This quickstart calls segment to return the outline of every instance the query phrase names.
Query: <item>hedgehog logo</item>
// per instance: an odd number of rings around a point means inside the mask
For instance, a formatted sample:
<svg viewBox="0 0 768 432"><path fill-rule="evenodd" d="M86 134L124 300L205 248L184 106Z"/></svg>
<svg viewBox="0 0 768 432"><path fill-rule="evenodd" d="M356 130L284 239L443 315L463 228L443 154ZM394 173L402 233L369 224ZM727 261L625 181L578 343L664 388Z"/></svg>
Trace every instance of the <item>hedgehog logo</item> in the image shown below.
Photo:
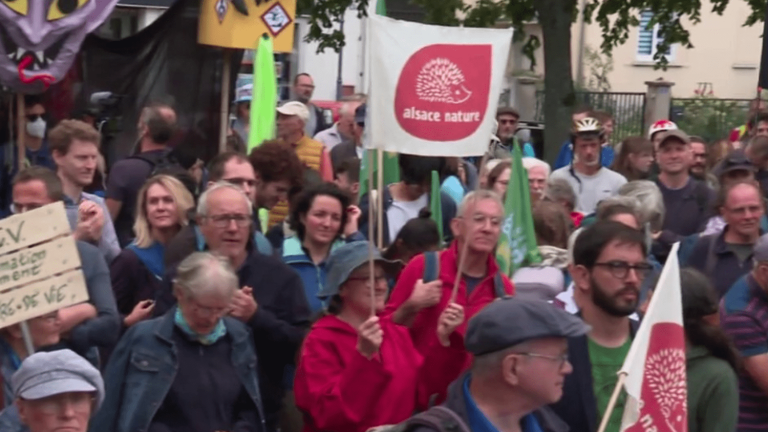
<svg viewBox="0 0 768 432"><path fill-rule="evenodd" d="M417 138L438 142L458 141L472 136L478 129L486 116L490 98L490 88L492 69L492 46L488 44L435 44L422 47L409 56L403 65L396 85L394 107L397 121L404 131Z"/></svg>
<svg viewBox="0 0 768 432"><path fill-rule="evenodd" d="M470 98L473 93L464 86L465 79L464 75L456 64L445 58L436 58L426 63L421 69L416 80L416 93L419 99L423 101L434 102L440 102L454 104L461 104Z"/></svg>

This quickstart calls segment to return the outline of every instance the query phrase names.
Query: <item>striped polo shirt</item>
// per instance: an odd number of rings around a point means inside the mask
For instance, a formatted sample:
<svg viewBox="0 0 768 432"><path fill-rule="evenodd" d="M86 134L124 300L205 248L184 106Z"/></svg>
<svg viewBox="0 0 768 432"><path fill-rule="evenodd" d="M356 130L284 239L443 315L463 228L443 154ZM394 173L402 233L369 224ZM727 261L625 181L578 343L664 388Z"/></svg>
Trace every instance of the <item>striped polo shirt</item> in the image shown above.
<svg viewBox="0 0 768 432"><path fill-rule="evenodd" d="M761 287L750 273L738 280L722 299L721 308L721 324L723 329L732 339L743 357L749 357L768 354L768 293ZM739 405L738 432L764 431L768 430L768 397L744 370L739 375L739 384L740 400Z"/></svg>

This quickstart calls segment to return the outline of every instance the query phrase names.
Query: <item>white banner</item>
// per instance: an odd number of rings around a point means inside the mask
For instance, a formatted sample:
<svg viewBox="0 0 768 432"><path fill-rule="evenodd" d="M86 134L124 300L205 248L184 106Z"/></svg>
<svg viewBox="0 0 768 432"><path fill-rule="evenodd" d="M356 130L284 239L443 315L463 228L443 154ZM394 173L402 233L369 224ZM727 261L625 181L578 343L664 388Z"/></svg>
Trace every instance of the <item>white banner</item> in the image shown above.
<svg viewBox="0 0 768 432"><path fill-rule="evenodd" d="M395 152L428 156L479 156L486 151L493 131L495 116L512 38L512 29L486 29L434 26L396 20L376 15L368 16L368 51L371 57L369 105L367 115L366 130L369 140L367 146Z"/></svg>

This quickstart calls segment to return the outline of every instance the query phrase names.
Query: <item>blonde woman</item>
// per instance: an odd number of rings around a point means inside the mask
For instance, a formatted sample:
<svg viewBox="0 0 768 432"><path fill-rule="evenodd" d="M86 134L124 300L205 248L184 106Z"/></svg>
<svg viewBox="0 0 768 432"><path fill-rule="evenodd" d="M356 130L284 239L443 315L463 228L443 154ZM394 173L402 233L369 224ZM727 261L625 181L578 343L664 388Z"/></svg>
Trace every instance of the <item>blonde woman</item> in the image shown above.
<svg viewBox="0 0 768 432"><path fill-rule="evenodd" d="M192 196L182 183L175 178L167 175L159 175L149 179L140 190L138 196L136 219L134 225L135 240L123 250L111 264L110 270L113 289L119 312L123 318L124 327L129 327L151 316L153 311L155 294L163 285L165 245L188 223L187 211L195 205Z"/></svg>

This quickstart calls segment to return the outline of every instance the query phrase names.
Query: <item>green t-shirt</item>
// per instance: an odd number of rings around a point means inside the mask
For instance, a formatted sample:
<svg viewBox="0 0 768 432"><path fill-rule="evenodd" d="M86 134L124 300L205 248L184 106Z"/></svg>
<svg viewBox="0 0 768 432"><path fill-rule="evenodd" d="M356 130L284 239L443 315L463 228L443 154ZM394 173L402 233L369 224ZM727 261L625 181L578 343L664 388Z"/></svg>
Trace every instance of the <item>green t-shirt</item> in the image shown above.
<svg viewBox="0 0 768 432"><path fill-rule="evenodd" d="M588 347L590 362L592 367L593 389L595 395L598 412L598 423L601 421L618 380L618 372L622 366L630 348L632 340L628 338L622 346L614 348L607 348L596 343L588 337ZM606 432L619 432L626 399L626 392L622 390L607 425Z"/></svg>

